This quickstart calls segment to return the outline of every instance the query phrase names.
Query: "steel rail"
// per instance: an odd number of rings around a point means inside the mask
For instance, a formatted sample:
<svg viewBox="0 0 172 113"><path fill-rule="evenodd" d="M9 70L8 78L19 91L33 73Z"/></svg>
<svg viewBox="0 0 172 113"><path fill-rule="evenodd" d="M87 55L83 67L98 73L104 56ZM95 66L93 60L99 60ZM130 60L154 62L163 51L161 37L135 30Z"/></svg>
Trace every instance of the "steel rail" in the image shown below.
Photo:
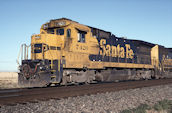
<svg viewBox="0 0 172 113"><path fill-rule="evenodd" d="M0 90L0 106L7 105L14 105L18 103L36 102L41 100L58 99L64 98L71 97L86 95L101 93L118 91L120 90L124 90L137 88L148 87L158 85L172 84L172 79L160 79L156 80L152 80L136 81L119 82L115 83L106 83L94 84L82 85L64 86L56 87L38 88L33 88L15 89L8 89Z"/></svg>

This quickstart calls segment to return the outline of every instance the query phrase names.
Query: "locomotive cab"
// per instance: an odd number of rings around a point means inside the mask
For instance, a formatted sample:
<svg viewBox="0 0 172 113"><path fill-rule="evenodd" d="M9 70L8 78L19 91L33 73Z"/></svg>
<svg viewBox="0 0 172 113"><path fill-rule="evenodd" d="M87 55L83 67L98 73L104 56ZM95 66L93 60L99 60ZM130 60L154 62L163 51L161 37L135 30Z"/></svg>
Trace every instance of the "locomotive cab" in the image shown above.
<svg viewBox="0 0 172 113"><path fill-rule="evenodd" d="M76 68L80 69L89 67L89 53L94 53L98 52L96 47L94 47L97 42L96 38L91 39L89 38L91 35L90 28L86 26L80 24L74 21L68 20L70 19L60 18L62 19L52 20L42 25L40 30L40 34L36 34L31 36L31 58L26 57L22 58L22 61L20 66L19 67L19 84L22 85L40 87L45 86L49 84L57 84L62 82L63 73L63 69ZM23 52L24 56L28 56L27 52ZM89 45L94 45L93 48L89 48L88 44ZM28 50L26 49L29 46L25 46L23 50ZM92 40L91 42L89 41Z"/></svg>

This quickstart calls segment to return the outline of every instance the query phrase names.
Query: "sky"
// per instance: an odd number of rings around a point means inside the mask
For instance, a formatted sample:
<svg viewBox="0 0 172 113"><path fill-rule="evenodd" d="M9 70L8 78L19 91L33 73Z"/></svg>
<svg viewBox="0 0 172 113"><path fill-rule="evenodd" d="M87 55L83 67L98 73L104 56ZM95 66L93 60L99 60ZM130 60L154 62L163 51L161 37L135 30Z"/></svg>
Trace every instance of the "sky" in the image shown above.
<svg viewBox="0 0 172 113"><path fill-rule="evenodd" d="M29 45L31 41L31 34L39 34L40 29L41 25L47 22L52 19L56 19L64 17L71 19L80 23L86 25L102 29L110 32L119 37L126 37L129 39L134 39L141 40L161 45L172 48L172 0L0 0L0 63L0 71L17 71L17 65L16 61L19 51L21 44L25 43Z"/></svg>

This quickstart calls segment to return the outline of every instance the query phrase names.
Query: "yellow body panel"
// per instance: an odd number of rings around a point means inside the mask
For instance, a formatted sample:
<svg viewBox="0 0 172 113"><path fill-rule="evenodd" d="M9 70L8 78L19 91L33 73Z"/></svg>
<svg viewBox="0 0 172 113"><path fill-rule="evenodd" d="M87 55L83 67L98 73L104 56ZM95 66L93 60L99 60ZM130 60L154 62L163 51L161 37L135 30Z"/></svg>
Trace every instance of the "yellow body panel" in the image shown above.
<svg viewBox="0 0 172 113"><path fill-rule="evenodd" d="M151 50L151 59L152 65L153 65L158 68L159 66L159 46L158 45L154 46Z"/></svg>

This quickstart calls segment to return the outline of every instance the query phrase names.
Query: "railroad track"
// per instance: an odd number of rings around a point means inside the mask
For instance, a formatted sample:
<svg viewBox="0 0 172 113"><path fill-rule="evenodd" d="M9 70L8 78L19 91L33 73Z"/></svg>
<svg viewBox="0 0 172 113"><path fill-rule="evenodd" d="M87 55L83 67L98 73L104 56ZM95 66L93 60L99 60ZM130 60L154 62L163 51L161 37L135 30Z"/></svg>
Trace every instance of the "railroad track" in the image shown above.
<svg viewBox="0 0 172 113"><path fill-rule="evenodd" d="M116 91L130 89L136 88L147 87L151 86L168 84L172 83L172 79L160 79L158 80L154 80L136 81L130 81L124 82L110 83L92 84L87 85L71 86L52 87L42 88L34 88L16 89L8 89L0 90L0 106L7 105L14 105L18 103L23 104L23 103L32 102L36 102L42 100L54 99L58 99L70 97L86 95L94 94L99 93L111 92Z"/></svg>

